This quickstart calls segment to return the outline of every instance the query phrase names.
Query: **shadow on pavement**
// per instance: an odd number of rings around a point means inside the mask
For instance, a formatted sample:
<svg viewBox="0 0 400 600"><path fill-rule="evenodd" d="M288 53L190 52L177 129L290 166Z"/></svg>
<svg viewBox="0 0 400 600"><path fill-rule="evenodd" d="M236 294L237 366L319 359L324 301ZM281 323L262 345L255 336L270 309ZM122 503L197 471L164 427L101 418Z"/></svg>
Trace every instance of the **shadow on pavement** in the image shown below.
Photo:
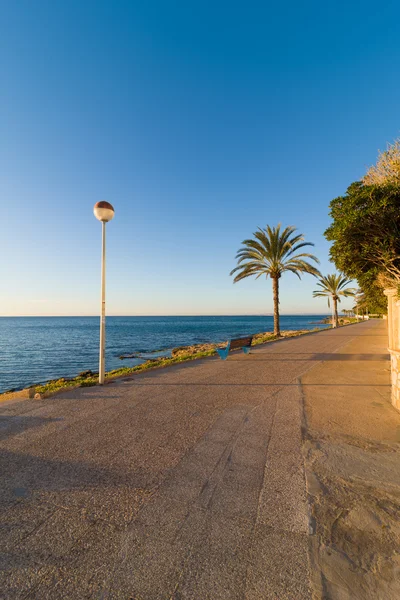
<svg viewBox="0 0 400 600"><path fill-rule="evenodd" d="M20 434L28 429L45 425L49 423L63 420L63 417L57 418L29 417L28 416L0 416L0 440L3 440L14 435Z"/></svg>

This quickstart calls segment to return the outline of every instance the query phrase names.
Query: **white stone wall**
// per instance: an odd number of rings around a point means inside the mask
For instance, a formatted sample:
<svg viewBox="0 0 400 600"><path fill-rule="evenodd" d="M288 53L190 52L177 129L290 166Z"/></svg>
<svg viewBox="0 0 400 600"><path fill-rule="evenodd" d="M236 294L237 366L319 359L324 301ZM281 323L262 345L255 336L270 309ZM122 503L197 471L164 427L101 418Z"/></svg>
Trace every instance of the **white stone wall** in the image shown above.
<svg viewBox="0 0 400 600"><path fill-rule="evenodd" d="M388 314L387 318L388 322L388 331L389 345L388 349L391 357L391 373L392 395L392 403L395 408L400 411L400 301L397 295L397 291L395 288L391 288L384 291L384 292L388 299Z"/></svg>
<svg viewBox="0 0 400 600"><path fill-rule="evenodd" d="M392 394L392 405L400 411L400 352L392 350L390 351L391 357L391 372Z"/></svg>

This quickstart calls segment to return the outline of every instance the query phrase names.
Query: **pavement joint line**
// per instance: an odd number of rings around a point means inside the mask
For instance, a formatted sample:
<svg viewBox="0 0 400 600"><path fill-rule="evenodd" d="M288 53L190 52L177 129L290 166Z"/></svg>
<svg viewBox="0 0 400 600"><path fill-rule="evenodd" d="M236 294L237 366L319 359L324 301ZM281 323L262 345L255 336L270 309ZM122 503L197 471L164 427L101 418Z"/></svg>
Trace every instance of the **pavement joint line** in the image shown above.
<svg viewBox="0 0 400 600"><path fill-rule="evenodd" d="M49 515L32 530L26 534L26 535L21 538L20 542L27 540L30 537L35 533L49 520L61 509L57 508Z"/></svg>

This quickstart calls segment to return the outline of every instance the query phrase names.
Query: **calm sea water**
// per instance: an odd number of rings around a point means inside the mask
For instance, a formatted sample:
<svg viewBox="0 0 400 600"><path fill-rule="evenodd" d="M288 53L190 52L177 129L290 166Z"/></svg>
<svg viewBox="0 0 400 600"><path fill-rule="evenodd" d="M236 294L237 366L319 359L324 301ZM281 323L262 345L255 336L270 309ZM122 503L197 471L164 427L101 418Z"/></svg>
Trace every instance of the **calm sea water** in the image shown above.
<svg viewBox="0 0 400 600"><path fill-rule="evenodd" d="M19 388L56 378L74 376L86 369L98 370L99 323L98 317L2 317L0 321L0 392L13 388ZM138 352L148 352L199 343L224 341L233 337L273 330L273 318L269 316L198 316L194 317L108 317L106 339L106 370L138 364L141 360L133 359L121 361L118 357L122 354ZM318 323L324 317L317 316L281 316L281 330L311 329L324 326Z"/></svg>

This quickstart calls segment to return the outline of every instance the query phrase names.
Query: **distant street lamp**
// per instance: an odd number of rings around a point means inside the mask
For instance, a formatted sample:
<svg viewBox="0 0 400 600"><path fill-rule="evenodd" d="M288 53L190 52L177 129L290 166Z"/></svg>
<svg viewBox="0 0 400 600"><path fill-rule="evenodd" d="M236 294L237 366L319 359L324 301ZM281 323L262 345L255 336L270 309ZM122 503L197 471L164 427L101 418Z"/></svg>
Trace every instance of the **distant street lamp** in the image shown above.
<svg viewBox="0 0 400 600"><path fill-rule="evenodd" d="M94 205L94 214L97 219L102 222L102 248L101 271L101 300L100 333L99 371L99 384L104 384L105 372L105 243L106 231L105 227L106 223L112 220L114 216L114 209L112 205L105 201L100 201Z"/></svg>

